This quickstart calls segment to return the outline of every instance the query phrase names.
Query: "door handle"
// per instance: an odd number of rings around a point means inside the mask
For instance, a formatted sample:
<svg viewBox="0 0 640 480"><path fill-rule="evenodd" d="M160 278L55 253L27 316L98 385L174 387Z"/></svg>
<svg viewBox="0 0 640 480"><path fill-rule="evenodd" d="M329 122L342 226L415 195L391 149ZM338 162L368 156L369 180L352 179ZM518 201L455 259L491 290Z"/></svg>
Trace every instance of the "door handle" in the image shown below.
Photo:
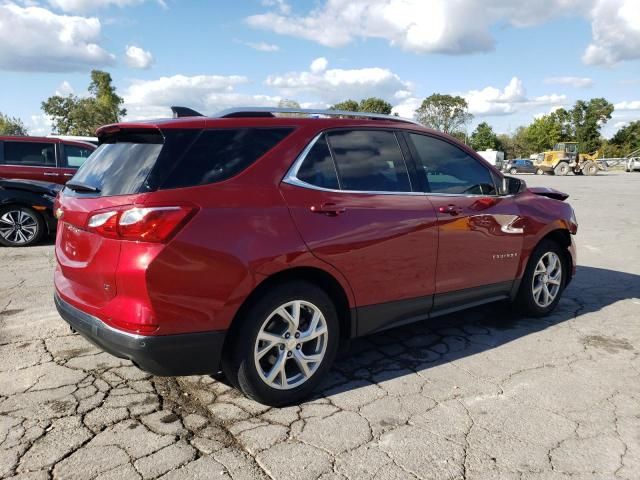
<svg viewBox="0 0 640 480"><path fill-rule="evenodd" d="M444 214L448 214L454 216L458 215L464 210L460 207L450 204L451 205L443 206L439 207L439 212Z"/></svg>
<svg viewBox="0 0 640 480"><path fill-rule="evenodd" d="M313 213L319 213L324 214L328 216L336 216L345 212L347 210L343 207L341 207L334 203L323 203L325 204L311 206L310 209Z"/></svg>
<svg viewBox="0 0 640 480"><path fill-rule="evenodd" d="M59 174L55 172L44 172L43 175L46 176L58 176Z"/></svg>

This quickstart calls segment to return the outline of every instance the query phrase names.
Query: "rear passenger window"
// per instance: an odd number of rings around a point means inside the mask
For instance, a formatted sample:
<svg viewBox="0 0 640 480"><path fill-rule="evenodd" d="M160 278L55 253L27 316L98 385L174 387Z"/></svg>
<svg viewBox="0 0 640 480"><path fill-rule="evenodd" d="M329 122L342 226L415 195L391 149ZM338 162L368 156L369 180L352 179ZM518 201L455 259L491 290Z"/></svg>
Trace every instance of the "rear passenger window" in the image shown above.
<svg viewBox="0 0 640 480"><path fill-rule="evenodd" d="M322 188L335 189L339 189L339 185L335 165L326 141L326 138L323 136L317 140L305 158L297 174L298 179L305 182Z"/></svg>
<svg viewBox="0 0 640 480"><path fill-rule="evenodd" d="M166 189L193 186L207 184L225 180L237 174L252 164L283 140L293 130L289 128L243 128L241 129L220 129L203 131L188 151L173 170L162 186Z"/></svg>
<svg viewBox="0 0 640 480"><path fill-rule="evenodd" d="M342 190L385 192L411 192L411 187L409 177L400 146L393 132L370 130L357 130L353 131L336 131L326 134L334 156Z"/></svg>
<svg viewBox="0 0 640 480"><path fill-rule="evenodd" d="M459 148L447 142L430 136L415 134L408 134L417 152L419 161L427 176L430 192L436 193L459 194L478 194L495 195L496 191L492 176L486 167Z"/></svg>
<svg viewBox="0 0 640 480"><path fill-rule="evenodd" d="M66 166L69 168L79 168L93 152L93 150L72 145L64 145L64 152L66 160Z"/></svg>
<svg viewBox="0 0 640 480"><path fill-rule="evenodd" d="M56 167L55 148L54 144L47 143L25 142L16 142L6 141L4 144L4 164L32 166L47 166Z"/></svg>

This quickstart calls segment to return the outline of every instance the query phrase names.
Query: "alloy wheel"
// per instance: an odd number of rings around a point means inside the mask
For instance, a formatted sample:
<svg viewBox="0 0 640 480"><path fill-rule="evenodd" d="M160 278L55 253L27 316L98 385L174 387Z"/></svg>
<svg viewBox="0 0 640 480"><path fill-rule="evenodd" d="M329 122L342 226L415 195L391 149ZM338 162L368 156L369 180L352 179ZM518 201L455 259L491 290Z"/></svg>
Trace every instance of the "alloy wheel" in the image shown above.
<svg viewBox="0 0 640 480"><path fill-rule="evenodd" d="M558 255L554 252L546 252L540 259L537 264L533 275L532 286L532 290L534 302L540 307L545 308L552 304L558 295L562 282L562 263Z"/></svg>
<svg viewBox="0 0 640 480"><path fill-rule="evenodd" d="M0 218L0 236L12 244L17 245L24 245L30 243L36 236L38 232L38 222L29 212L19 209L6 211Z"/></svg>
<svg viewBox="0 0 640 480"><path fill-rule="evenodd" d="M321 310L310 302L299 300L294 300L281 305L272 312L261 326L257 336L254 348L254 360L257 371L263 382L274 389L285 390L296 388L306 382L317 370L324 358L328 342L328 329L326 320Z"/></svg>

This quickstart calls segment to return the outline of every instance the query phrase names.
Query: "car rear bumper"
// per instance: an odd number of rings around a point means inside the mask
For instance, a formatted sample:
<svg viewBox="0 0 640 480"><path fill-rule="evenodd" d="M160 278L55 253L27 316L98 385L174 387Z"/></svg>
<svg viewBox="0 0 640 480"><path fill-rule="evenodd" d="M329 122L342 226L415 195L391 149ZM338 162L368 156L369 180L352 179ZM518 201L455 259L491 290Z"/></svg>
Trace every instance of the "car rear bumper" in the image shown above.
<svg viewBox="0 0 640 480"><path fill-rule="evenodd" d="M226 332L218 331L156 336L137 335L120 331L109 326L97 318L78 309L64 300L56 293L54 297L57 310L63 319L76 331L96 346L117 357L129 359L140 368L155 375L168 376L207 374L217 373L220 368L220 360Z"/></svg>

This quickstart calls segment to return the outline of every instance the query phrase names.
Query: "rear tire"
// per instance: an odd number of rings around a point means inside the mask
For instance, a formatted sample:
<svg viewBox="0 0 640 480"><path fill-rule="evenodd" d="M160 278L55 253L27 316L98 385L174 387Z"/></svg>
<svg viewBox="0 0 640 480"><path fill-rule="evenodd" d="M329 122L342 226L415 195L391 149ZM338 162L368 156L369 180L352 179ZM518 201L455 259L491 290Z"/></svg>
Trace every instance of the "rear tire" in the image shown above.
<svg viewBox="0 0 640 480"><path fill-rule="evenodd" d="M46 231L46 225L42 216L36 211L28 207L14 205L0 208L0 244L9 247L27 247L35 244L40 241Z"/></svg>
<svg viewBox="0 0 640 480"><path fill-rule="evenodd" d="M304 281L284 283L273 288L254 302L245 312L232 338L223 355L222 369L227 379L247 396L263 404L276 407L299 402L310 394L327 374L335 358L339 343L339 323L335 305L325 291L313 284Z"/></svg>
<svg viewBox="0 0 640 480"><path fill-rule="evenodd" d="M587 161L583 167L582 170L587 176L593 176L597 174L598 172L598 167L595 163L591 161Z"/></svg>
<svg viewBox="0 0 640 480"><path fill-rule="evenodd" d="M537 175L543 175L544 173L544 171L542 169L538 168L535 173Z"/></svg>
<svg viewBox="0 0 640 480"><path fill-rule="evenodd" d="M566 255L566 251L556 242L549 240L543 240L536 248L530 258L519 288L514 304L517 309L525 315L535 317L542 317L551 313L557 305L566 285L569 266Z"/></svg>
<svg viewBox="0 0 640 480"><path fill-rule="evenodd" d="M564 176L565 176L569 173L570 169L569 164L566 162L559 162L554 169L554 171L555 175Z"/></svg>
<svg viewBox="0 0 640 480"><path fill-rule="evenodd" d="M510 170L510 174L513 175L517 173L517 169L515 168L511 168Z"/></svg>

